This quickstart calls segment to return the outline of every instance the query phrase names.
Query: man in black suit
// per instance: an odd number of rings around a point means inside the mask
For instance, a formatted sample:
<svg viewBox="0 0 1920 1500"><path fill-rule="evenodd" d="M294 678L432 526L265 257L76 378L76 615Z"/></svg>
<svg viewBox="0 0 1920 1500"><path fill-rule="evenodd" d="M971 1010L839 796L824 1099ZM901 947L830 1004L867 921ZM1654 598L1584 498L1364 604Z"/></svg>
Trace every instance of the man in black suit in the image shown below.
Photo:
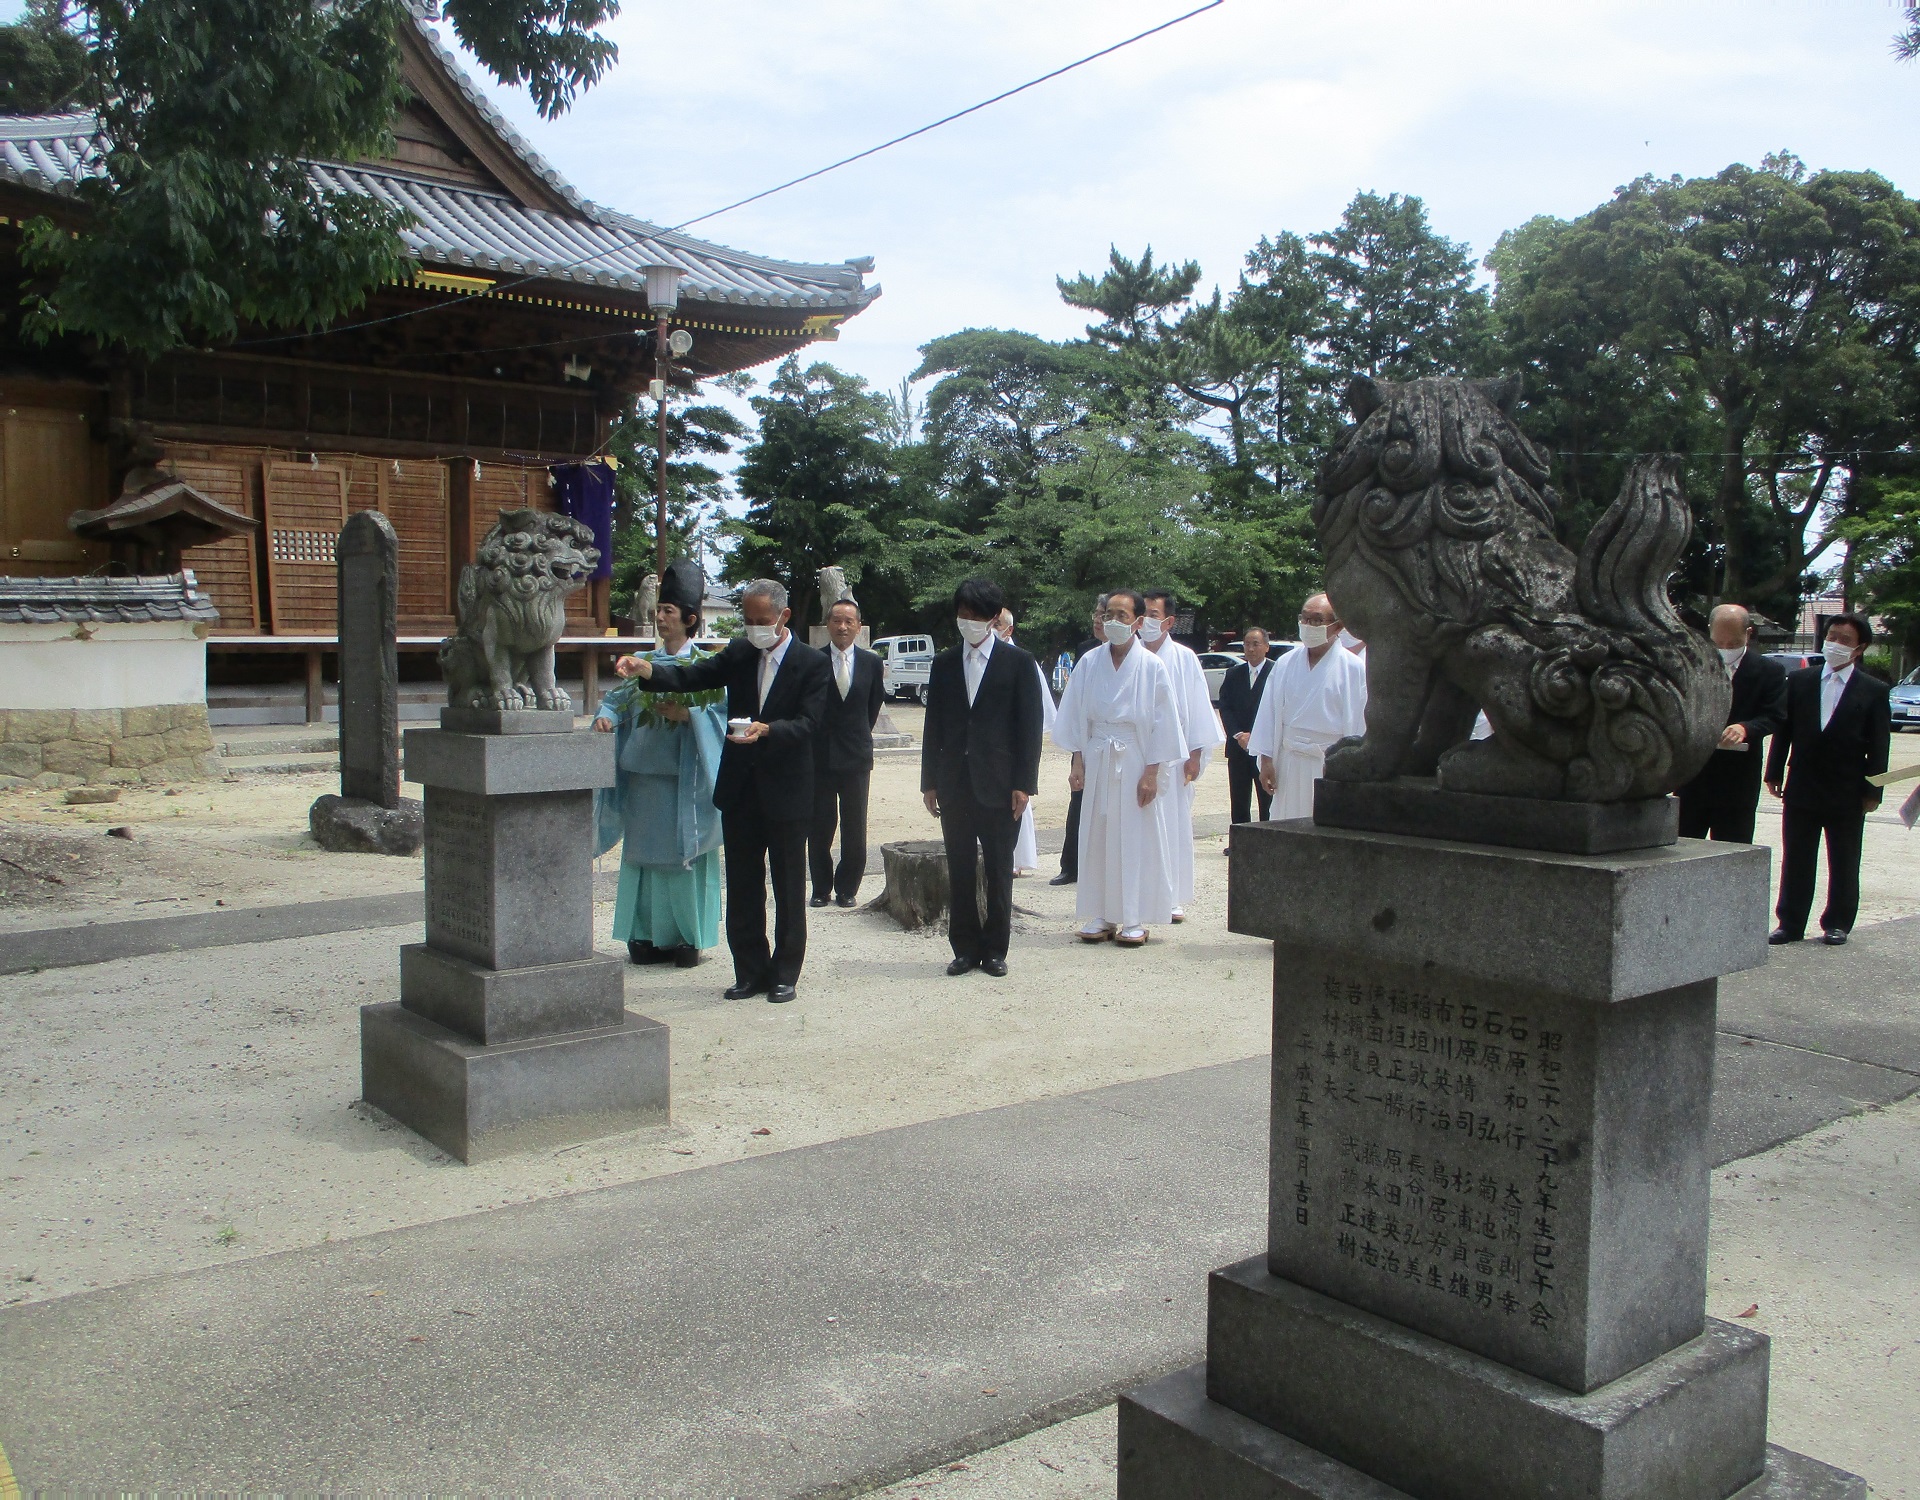
<svg viewBox="0 0 1920 1500"><path fill-rule="evenodd" d="M1219 688L1217 706L1226 736L1226 755L1230 789L1230 822L1248 823L1256 793L1261 821L1269 817L1272 797L1259 779L1258 757L1248 753L1246 747L1270 674L1269 640L1265 629L1252 625L1243 630L1242 645L1246 661L1227 670Z"/></svg>
<svg viewBox="0 0 1920 1500"><path fill-rule="evenodd" d="M808 841L813 907L824 907L831 897L842 908L853 907L865 870L868 802L873 760L873 729L884 703L883 666L877 655L856 645L863 619L856 601L844 598L830 607L826 623L830 646L827 655L832 682L814 752L813 819ZM836 871L832 847L837 823L840 835L841 857Z"/></svg>
<svg viewBox="0 0 1920 1500"><path fill-rule="evenodd" d="M833 686L825 655L792 637L786 587L764 578L745 586L739 602L745 631L715 655L683 667L626 655L615 662L618 674L641 679L646 691L693 692L725 687L728 697L729 731L716 776L713 802L721 813L726 870L726 930L737 982L723 993L731 1000L764 993L772 1004L793 1001L806 947L806 836L812 812L814 742ZM770 865L776 914L774 948L768 949L765 916L766 883Z"/></svg>
<svg viewBox="0 0 1920 1500"><path fill-rule="evenodd" d="M1843 945L1857 916L1864 816L1879 805L1883 793L1866 779L1887 770L1892 726L1888 685L1867 675L1857 666L1873 632L1861 615L1842 614L1829 621L1822 646L1823 664L1794 671L1787 678L1788 728L1774 739L1764 775L1769 792L1783 799L1783 847L1781 885L1776 910L1779 925L1768 941L1778 945L1803 939L1811 908L1819 842L1824 833L1827 848L1828 898L1820 923L1825 944Z"/></svg>
<svg viewBox="0 0 1920 1500"><path fill-rule="evenodd" d="M950 942L955 956L945 972L958 977L977 967L995 977L1004 976L1010 938L1014 848L1021 816L1037 787L1042 731L1041 681L1031 655L995 637L993 626L1005 605L1001 588L988 579L973 577L960 585L953 604L963 644L937 655L930 670L923 736L922 789L927 811L940 818L948 862L950 890ZM987 913L983 926L976 896L978 861L983 861Z"/></svg>
<svg viewBox="0 0 1920 1500"><path fill-rule="evenodd" d="M1070 793L1060 873L1048 882L1054 886L1076 884L1078 876L1078 833L1081 815L1083 792L1078 789L1070 789ZM1081 644L1073 656L1076 663L1090 653L1105 649L1101 636L1106 617L1107 594L1097 596L1091 615L1092 635Z"/></svg>
<svg viewBox="0 0 1920 1500"><path fill-rule="evenodd" d="M1761 784L1764 740L1785 730L1787 723L1785 667L1750 650L1753 634L1749 612L1738 604L1721 604L1711 612L1709 632L1727 670L1732 694L1729 718L1715 752L1694 779L1679 790L1679 832L1681 836L1752 844Z"/></svg>

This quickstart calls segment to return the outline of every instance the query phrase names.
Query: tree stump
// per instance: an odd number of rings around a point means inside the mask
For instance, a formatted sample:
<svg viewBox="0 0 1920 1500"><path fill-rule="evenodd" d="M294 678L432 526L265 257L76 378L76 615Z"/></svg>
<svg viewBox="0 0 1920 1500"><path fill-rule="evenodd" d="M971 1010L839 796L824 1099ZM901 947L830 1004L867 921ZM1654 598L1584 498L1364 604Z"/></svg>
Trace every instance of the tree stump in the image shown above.
<svg viewBox="0 0 1920 1500"><path fill-rule="evenodd" d="M949 911L951 897L945 847L941 841L928 840L884 844L881 849L885 879L884 891L869 907L885 910L908 931L945 921ZM977 865L976 903L984 904L984 872Z"/></svg>

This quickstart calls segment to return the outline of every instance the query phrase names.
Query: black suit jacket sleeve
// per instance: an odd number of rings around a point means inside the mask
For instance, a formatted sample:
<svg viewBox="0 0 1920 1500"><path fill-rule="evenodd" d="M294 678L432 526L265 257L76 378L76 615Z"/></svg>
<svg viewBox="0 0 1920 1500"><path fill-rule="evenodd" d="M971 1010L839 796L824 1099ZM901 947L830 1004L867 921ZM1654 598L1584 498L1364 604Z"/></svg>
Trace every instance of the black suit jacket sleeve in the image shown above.
<svg viewBox="0 0 1920 1500"><path fill-rule="evenodd" d="M1869 743L1865 773L1868 777L1885 773L1889 767L1891 731L1891 707L1889 689L1883 684L1876 682L1877 691L1873 695L1870 706L1868 727ZM1883 796L1884 788L1864 782L1862 789L1863 796L1877 806Z"/></svg>
<svg viewBox="0 0 1920 1500"><path fill-rule="evenodd" d="M936 656L930 666L926 709L922 733L922 772L921 783L923 792L936 790L939 782L939 768L948 749L948 716L946 712L946 694L940 690L950 669L958 666L959 656L958 651L948 650Z"/></svg>
<svg viewBox="0 0 1920 1500"><path fill-rule="evenodd" d="M1787 729L1788 721L1786 671L1777 663L1763 659L1757 665L1763 670L1756 694L1757 700L1749 716L1742 721L1748 744L1755 744L1764 737L1773 736L1777 742Z"/></svg>
<svg viewBox="0 0 1920 1500"><path fill-rule="evenodd" d="M869 731L875 725L883 709L885 698L883 662L873 653L861 651L855 659L867 666L869 711L868 718Z"/></svg>
<svg viewBox="0 0 1920 1500"><path fill-rule="evenodd" d="M1792 676L1782 685L1781 696L1783 708L1786 712L1787 722L1771 739L1767 755L1764 778L1768 788L1779 788L1783 780L1792 736L1791 732L1790 695L1793 690ZM1801 675L1796 672L1793 677Z"/></svg>
<svg viewBox="0 0 1920 1500"><path fill-rule="evenodd" d="M1041 699L1042 686L1037 665L1022 652L1021 664L1024 669L1020 674L1015 700L1014 751L1015 788L1032 797L1038 794L1038 778L1044 721Z"/></svg>
<svg viewBox="0 0 1920 1500"><path fill-rule="evenodd" d="M1217 705L1226 737L1230 742L1237 733L1250 732L1252 727L1251 716L1247 711L1252 693L1250 667L1242 662L1229 669L1222 680L1218 695Z"/></svg>
<svg viewBox="0 0 1920 1500"><path fill-rule="evenodd" d="M650 692L698 692L735 686L743 670L753 673L757 680L758 652L742 638L734 638L719 653L685 665L653 663L651 677L635 682L640 690Z"/></svg>

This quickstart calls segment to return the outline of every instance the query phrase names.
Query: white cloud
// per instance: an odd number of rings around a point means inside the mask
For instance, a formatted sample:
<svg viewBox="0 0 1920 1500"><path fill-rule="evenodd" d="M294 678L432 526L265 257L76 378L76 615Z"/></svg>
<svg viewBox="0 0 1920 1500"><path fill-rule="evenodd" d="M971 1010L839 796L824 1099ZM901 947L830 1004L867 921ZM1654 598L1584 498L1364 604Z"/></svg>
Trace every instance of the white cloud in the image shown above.
<svg viewBox="0 0 1920 1500"><path fill-rule="evenodd" d="M916 364L918 344L959 327L993 325L1067 336L1084 321L1054 295L1053 276L1100 267L1109 244L1202 262L1207 282L1229 282L1261 233L1326 228L1359 188L1420 194L1437 227L1484 254L1501 231L1537 213L1579 214L1641 172L1702 174L1785 147L1817 166L1874 167L1910 189L1920 174L1910 125L1920 67L1895 65L1888 49L1899 11L1877 0L1600 0L1575 6L1527 0L1382 0L1362 6L1317 0L1235 0L1185 25L893 151L698 227L712 238L767 254L828 261L872 253L887 294L822 355L889 386ZM498 90L499 102L549 158L589 196L663 223L691 216L863 148L1179 12L1180 0L928 0L909 6L870 0L722 0L682 7L632 0L612 29L622 64L559 122L537 121L522 95Z"/></svg>

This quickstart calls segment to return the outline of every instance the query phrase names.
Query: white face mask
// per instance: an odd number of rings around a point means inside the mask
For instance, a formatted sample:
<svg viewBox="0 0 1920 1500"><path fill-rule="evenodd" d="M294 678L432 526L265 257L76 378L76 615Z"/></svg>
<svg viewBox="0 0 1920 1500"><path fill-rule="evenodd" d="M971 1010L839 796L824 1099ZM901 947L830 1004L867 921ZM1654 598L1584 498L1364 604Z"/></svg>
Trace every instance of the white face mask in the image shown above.
<svg viewBox="0 0 1920 1500"><path fill-rule="evenodd" d="M1111 619L1105 621L1102 628L1106 640L1110 645L1118 646L1126 644L1131 638L1134 632L1133 626L1127 622Z"/></svg>
<svg viewBox="0 0 1920 1500"><path fill-rule="evenodd" d="M1829 641L1822 646L1822 653L1829 669L1837 673L1845 668L1853 661L1855 647Z"/></svg>
<svg viewBox="0 0 1920 1500"><path fill-rule="evenodd" d="M977 647L992 633L993 627L991 622L960 617L956 617L956 623L959 633L969 647Z"/></svg>
<svg viewBox="0 0 1920 1500"><path fill-rule="evenodd" d="M1311 649L1316 649L1326 646L1330 638L1330 626L1301 622L1298 627L1298 636L1301 644Z"/></svg>
<svg viewBox="0 0 1920 1500"><path fill-rule="evenodd" d="M1736 668L1743 659L1748 649L1744 646L1733 648L1716 648L1726 668L1730 671Z"/></svg>
<svg viewBox="0 0 1920 1500"><path fill-rule="evenodd" d="M756 649L764 651L773 648L779 641L779 627L772 625L763 625L747 624L743 630L748 643Z"/></svg>
<svg viewBox="0 0 1920 1500"><path fill-rule="evenodd" d="M1165 621L1149 616L1142 619L1138 627L1138 633L1142 641L1150 645L1159 641L1166 632Z"/></svg>

